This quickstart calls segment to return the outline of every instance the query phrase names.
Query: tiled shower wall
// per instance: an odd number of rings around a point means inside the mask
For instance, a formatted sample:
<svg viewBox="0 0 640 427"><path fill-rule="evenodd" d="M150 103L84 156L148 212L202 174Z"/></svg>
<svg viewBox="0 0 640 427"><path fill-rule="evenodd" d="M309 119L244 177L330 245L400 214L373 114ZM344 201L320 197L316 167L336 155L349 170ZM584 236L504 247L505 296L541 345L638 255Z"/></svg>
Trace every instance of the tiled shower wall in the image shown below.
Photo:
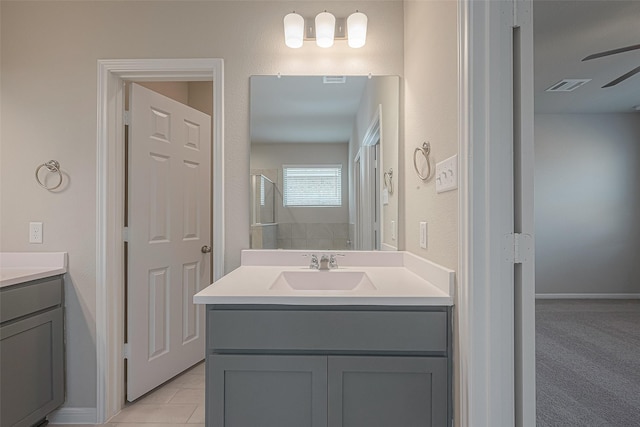
<svg viewBox="0 0 640 427"><path fill-rule="evenodd" d="M277 231L278 248L283 249L302 249L325 250L347 250L352 248L349 242L349 227L347 223L279 223Z"/></svg>

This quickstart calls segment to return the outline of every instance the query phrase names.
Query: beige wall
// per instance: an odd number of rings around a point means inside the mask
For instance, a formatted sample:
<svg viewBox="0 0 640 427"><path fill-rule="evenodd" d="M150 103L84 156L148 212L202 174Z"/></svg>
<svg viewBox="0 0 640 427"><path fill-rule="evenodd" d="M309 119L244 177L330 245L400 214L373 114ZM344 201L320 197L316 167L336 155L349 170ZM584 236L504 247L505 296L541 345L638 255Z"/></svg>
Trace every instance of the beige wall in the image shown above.
<svg viewBox="0 0 640 427"><path fill-rule="evenodd" d="M321 49L309 43L299 50L288 49L283 42L282 16L294 9L305 16L311 16L328 7L327 2L306 1L302 2L239 1L215 2L96 2L4 1L0 3L1 79L0 226L2 251L67 251L70 256L66 287L67 366L67 407L96 407L96 373L95 334L96 293L96 136L97 60L123 58L223 58L225 78L225 157L226 269L231 270L239 264L240 250L249 246L249 76L256 74L361 74L403 75L403 3L379 1L330 2L330 9L338 16L346 16L357 8L369 16L369 31L366 47L355 50L338 41L332 49ZM59 160L68 182L58 193L47 192L34 183L33 172L36 166L50 159ZM44 245L28 245L28 221L44 222Z"/></svg>
<svg viewBox="0 0 640 427"><path fill-rule="evenodd" d="M457 4L451 0L438 1L405 1L405 32L404 130L402 154L404 161L404 174L401 178L404 231L400 237L404 239L404 248L410 252L457 271L458 255L458 190L437 194L433 178L425 183L418 178L414 170L413 157L415 148L421 146L423 141L430 141L432 170L436 163L458 153L458 121ZM457 353L459 338L455 327L453 332L454 364L454 385L461 374ZM428 221L428 245L426 250L419 247L419 221ZM460 389L454 386L454 419L460 420ZM458 323L458 314L454 307L453 318L454 325Z"/></svg>
<svg viewBox="0 0 640 427"><path fill-rule="evenodd" d="M458 218L458 190L436 194L434 178L424 182L418 178L414 170L413 157L415 148L421 146L424 141L430 142L432 170L435 164L458 153L457 38L457 5L454 0L439 1L405 1L405 40L404 121L404 184L402 188L404 200L404 226L405 250L454 270L457 270L458 250L457 234ZM428 223L428 249L419 248L419 224L422 220Z"/></svg>
<svg viewBox="0 0 640 427"><path fill-rule="evenodd" d="M188 105L189 99L189 82L157 82L139 82L138 84L157 93L161 94L178 102ZM129 104L126 99L124 104Z"/></svg>

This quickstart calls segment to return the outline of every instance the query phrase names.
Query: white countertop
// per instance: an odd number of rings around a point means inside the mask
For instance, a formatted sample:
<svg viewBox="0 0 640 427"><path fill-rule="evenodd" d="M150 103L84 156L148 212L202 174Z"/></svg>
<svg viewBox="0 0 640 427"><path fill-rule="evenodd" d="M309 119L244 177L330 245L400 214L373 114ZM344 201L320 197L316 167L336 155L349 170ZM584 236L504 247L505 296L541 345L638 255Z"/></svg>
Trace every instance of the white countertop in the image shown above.
<svg viewBox="0 0 640 427"><path fill-rule="evenodd" d="M67 270L67 252L2 252L0 255L0 288L38 279L64 274Z"/></svg>
<svg viewBox="0 0 640 427"><path fill-rule="evenodd" d="M319 256L326 252L318 251L243 251L241 266L195 295L194 302L198 304L262 304L313 305L392 305L453 306L455 273L443 267L405 252L346 252L344 257L338 259L340 266L337 270L323 271L315 271L311 274L326 275L328 281L331 275L341 271L364 271L376 289L338 290L313 290L269 289L283 271L308 271L309 258L302 257L304 254L315 253Z"/></svg>

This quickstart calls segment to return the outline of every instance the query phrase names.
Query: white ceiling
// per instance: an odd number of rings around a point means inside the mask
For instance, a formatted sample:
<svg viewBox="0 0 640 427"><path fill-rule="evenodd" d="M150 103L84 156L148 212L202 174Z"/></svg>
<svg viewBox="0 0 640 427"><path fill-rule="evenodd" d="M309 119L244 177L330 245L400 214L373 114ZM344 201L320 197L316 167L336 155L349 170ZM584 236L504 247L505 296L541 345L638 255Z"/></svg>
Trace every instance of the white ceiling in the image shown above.
<svg viewBox="0 0 640 427"><path fill-rule="evenodd" d="M252 76L250 86L250 121L251 143L348 143L350 138L367 77L360 76L356 77L348 76L344 84L323 84L323 76L284 76L280 78L276 76Z"/></svg>
<svg viewBox="0 0 640 427"><path fill-rule="evenodd" d="M583 62L582 58L595 53L640 44L640 0L625 1L613 0L600 1L586 0L534 0L534 70L535 107L536 113L614 113L633 112L633 106L640 105L640 73L613 87L602 90L603 85L640 66L640 50L623 53ZM593 79L573 92L561 93L550 93L545 90L562 79Z"/></svg>

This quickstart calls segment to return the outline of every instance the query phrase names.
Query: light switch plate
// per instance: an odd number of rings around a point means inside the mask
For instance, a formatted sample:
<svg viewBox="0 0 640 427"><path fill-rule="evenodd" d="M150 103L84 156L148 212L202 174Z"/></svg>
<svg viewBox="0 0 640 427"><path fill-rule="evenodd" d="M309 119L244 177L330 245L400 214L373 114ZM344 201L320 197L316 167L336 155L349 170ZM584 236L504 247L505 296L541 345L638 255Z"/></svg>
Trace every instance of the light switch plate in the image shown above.
<svg viewBox="0 0 640 427"><path fill-rule="evenodd" d="M436 192L440 193L456 189L458 180L458 169L457 154L436 164L436 173L435 177L436 185Z"/></svg>
<svg viewBox="0 0 640 427"><path fill-rule="evenodd" d="M427 222L420 222L420 247L424 249L428 248L427 247Z"/></svg>

